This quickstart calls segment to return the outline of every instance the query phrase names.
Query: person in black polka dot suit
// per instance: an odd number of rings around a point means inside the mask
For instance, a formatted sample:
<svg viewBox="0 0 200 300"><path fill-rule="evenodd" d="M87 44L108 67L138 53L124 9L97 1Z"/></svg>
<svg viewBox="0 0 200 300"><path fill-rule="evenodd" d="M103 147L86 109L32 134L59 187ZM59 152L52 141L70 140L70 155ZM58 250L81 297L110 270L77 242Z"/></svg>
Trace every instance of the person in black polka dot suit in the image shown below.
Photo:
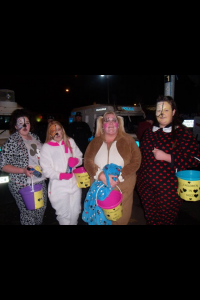
<svg viewBox="0 0 200 300"><path fill-rule="evenodd" d="M178 181L176 175L176 171L180 171L197 168L200 163L200 155L197 142L191 133L179 120L175 101L170 97L160 96L157 102L157 106L156 115L158 123L153 128L146 131L141 142L142 162L140 170L138 172L137 189L141 199L145 212L145 217L147 221L147 225L175 225L178 213L183 201L178 195L177 191L178 185Z"/></svg>

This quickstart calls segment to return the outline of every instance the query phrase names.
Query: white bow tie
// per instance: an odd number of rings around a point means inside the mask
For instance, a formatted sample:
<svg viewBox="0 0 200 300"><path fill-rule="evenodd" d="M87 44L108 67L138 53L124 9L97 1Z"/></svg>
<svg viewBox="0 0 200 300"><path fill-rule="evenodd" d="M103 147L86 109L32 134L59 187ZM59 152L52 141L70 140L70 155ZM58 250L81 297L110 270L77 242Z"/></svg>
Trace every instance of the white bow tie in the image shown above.
<svg viewBox="0 0 200 300"><path fill-rule="evenodd" d="M167 133L171 133L172 131L172 126L171 126L167 128L162 128L155 126L153 126L153 132L155 132L161 129L163 130L163 132Z"/></svg>
<svg viewBox="0 0 200 300"><path fill-rule="evenodd" d="M153 127L152 131L155 132L161 129L163 130L163 132L167 133L171 133L172 131L172 126L164 128L156 127L158 126L153 126ZM179 126L176 126L175 129L179 128Z"/></svg>

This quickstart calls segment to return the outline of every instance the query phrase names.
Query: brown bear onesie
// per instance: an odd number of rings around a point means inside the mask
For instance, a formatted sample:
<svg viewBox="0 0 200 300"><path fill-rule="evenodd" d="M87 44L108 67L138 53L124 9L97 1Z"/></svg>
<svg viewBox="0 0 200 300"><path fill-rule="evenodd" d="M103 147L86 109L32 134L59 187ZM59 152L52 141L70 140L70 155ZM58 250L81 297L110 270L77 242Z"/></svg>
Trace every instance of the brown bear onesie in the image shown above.
<svg viewBox="0 0 200 300"><path fill-rule="evenodd" d="M123 217L116 222L113 222L113 225L128 225L132 212L134 190L136 182L136 173L140 167L141 163L141 153L134 139L129 135L125 133L119 133L116 138L112 145L107 146L104 135L94 138L87 148L84 160L84 166L91 178L92 184L94 181L94 179L98 179L98 176L105 165L108 164L113 163L120 166L119 161L123 161L124 166L123 167L121 177L122 181L118 185L121 190L123 194ZM94 163L98 155L98 161L101 160L103 164L100 166Z"/></svg>

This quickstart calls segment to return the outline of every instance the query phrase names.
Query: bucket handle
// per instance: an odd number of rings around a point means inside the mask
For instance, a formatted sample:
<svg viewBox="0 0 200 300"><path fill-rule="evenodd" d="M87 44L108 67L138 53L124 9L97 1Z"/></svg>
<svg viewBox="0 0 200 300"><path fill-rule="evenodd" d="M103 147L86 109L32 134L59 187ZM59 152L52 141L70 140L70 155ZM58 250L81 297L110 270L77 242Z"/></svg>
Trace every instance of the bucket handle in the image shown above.
<svg viewBox="0 0 200 300"><path fill-rule="evenodd" d="M96 203L98 207L97 199L97 196L99 191L104 185L105 184L101 185L97 192L96 197ZM116 186L119 190L121 193L122 195L122 193L121 189L117 186Z"/></svg>
<svg viewBox="0 0 200 300"><path fill-rule="evenodd" d="M33 176L31 176L31 181L32 191L30 192L34 192L34 187L33 180Z"/></svg>

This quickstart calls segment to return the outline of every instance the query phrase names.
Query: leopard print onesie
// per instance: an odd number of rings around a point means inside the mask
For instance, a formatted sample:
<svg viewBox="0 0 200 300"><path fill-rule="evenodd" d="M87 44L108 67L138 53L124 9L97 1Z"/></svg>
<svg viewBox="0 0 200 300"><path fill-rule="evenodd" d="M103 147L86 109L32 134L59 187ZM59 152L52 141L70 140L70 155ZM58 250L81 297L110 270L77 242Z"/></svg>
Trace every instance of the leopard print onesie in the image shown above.
<svg viewBox="0 0 200 300"><path fill-rule="evenodd" d="M21 225L41 225L43 221L44 214L47 206L47 190L45 181L40 182L36 184L42 184L43 188L44 203L44 207L37 210L31 211L27 210L23 200L20 194L19 195L19 190L29 185L27 183L27 178L25 174L9 174L10 180L9 185L9 189L15 200L20 212L20 219ZM23 140L18 132L11 135L7 142L3 145L1 154L0 155L0 170L7 165L11 165L20 168L27 168L29 165L29 158L28 151ZM30 135L39 141L39 139L36 135L32 134Z"/></svg>

